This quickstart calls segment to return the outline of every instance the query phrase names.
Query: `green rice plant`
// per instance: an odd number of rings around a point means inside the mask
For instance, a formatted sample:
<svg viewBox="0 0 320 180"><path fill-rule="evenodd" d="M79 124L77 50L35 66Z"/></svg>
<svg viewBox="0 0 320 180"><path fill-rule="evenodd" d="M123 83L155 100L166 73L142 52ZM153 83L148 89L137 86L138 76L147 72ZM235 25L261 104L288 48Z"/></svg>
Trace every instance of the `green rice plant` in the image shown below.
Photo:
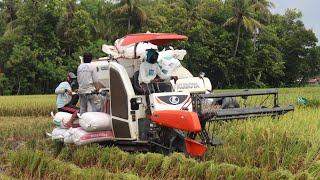
<svg viewBox="0 0 320 180"><path fill-rule="evenodd" d="M145 158L146 158L145 154L137 154L135 157L135 161L133 170L137 172L142 172L144 167Z"/></svg>
<svg viewBox="0 0 320 180"><path fill-rule="evenodd" d="M161 176L159 177L163 178L170 169L171 165L171 158L167 156L163 158L162 163L160 169Z"/></svg>
<svg viewBox="0 0 320 180"><path fill-rule="evenodd" d="M207 162L197 163L194 164L194 166L191 166L188 171L187 177L191 177L193 179L203 179L205 178L206 170L210 165L213 162L208 161Z"/></svg>
<svg viewBox="0 0 320 180"><path fill-rule="evenodd" d="M145 173L151 175L153 175L158 172L158 171L161 167L164 157L164 156L160 154L148 153L147 152L145 159Z"/></svg>
<svg viewBox="0 0 320 180"><path fill-rule="evenodd" d="M314 177L320 177L320 161L318 160L314 162L308 167L307 172Z"/></svg>
<svg viewBox="0 0 320 180"><path fill-rule="evenodd" d="M24 178L42 178L47 179L45 178L56 179L105 179L109 178L116 179L122 179L126 178L135 179L139 178L130 174L126 174L118 173L116 174L105 171L107 170L96 168L88 168L82 169L78 167L73 164L63 162L59 160L54 159L43 152L24 149L13 152L9 152L8 158L12 165L12 174ZM21 172L18 175L17 172Z"/></svg>
<svg viewBox="0 0 320 180"><path fill-rule="evenodd" d="M97 158L99 157L96 155L100 153L100 150L98 146L94 145L91 146L86 146L76 149L73 153L72 158L72 162L82 167L89 167L93 165L97 164L98 160Z"/></svg>

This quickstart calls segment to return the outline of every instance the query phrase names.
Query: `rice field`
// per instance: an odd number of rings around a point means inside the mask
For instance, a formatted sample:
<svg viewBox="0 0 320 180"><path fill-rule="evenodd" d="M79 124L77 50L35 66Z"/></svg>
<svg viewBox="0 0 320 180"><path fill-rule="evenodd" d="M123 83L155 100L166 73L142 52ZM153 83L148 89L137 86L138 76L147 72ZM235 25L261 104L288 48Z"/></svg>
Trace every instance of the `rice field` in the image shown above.
<svg viewBox="0 0 320 180"><path fill-rule="evenodd" d="M287 104L291 103L296 106L296 110L278 119L273 119L268 117L255 120L225 122L213 125L212 130L216 137L224 141L223 145L210 148L204 157L194 159L179 153L175 153L168 156L152 153L132 153L124 152L115 147L103 147L96 145L91 145L78 147L72 145L64 146L61 150L44 134L51 131L54 126L49 115L50 111L54 110L55 96L24 96L0 97L0 179L127 179L320 179L320 113L318 103L320 99L319 87L307 88L280 89L280 104ZM298 96L303 96L312 102L309 106L301 106L296 103Z"/></svg>
<svg viewBox="0 0 320 180"><path fill-rule="evenodd" d="M20 117L27 116L47 116L49 115L51 111L55 111L55 104L56 96L54 95L26 95L24 96L0 96L0 116L22 116Z"/></svg>

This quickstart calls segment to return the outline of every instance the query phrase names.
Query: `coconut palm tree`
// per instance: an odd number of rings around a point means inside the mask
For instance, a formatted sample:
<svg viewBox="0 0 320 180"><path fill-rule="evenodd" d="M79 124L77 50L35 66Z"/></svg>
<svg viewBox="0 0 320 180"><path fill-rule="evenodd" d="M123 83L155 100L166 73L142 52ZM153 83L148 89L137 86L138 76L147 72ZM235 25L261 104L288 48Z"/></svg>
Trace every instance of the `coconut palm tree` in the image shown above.
<svg viewBox="0 0 320 180"><path fill-rule="evenodd" d="M259 21L254 18L255 16L255 10L253 5L252 0L232 0L231 2L231 6L233 10L233 16L228 19L227 20L223 25L224 26L236 26L237 39L236 42L233 57L235 57L236 56L239 44L241 29L242 25L248 32L253 33L257 30L256 29L261 27L261 25Z"/></svg>
<svg viewBox="0 0 320 180"><path fill-rule="evenodd" d="M193 26L195 22L200 21L208 25L210 25L213 23L208 20L202 17L201 16L199 13L201 10L201 5L203 5L203 4L202 0L182 0L183 4L188 13L188 16L186 18L186 28L189 29Z"/></svg>
<svg viewBox="0 0 320 180"><path fill-rule="evenodd" d="M127 30L129 34L131 32L132 24L133 21L140 25L140 26L146 21L147 17L145 12L139 5L139 0L121 0L119 4L119 7L115 9L112 13L112 14L123 15L121 14L126 14L127 15L126 20L127 18Z"/></svg>
<svg viewBox="0 0 320 180"><path fill-rule="evenodd" d="M254 11L258 13L258 17L260 22L264 22L268 21L268 17L270 17L271 13L270 9L275 7L274 3L273 3L268 0L251 0L252 6L254 10ZM259 28L256 28L253 34L254 51L256 50L256 46L257 38L259 34L260 30Z"/></svg>
<svg viewBox="0 0 320 180"><path fill-rule="evenodd" d="M274 3L273 3L268 0L251 0L252 5L254 9L257 13L257 11L264 13L262 14L271 14L271 13L270 9L275 7Z"/></svg>

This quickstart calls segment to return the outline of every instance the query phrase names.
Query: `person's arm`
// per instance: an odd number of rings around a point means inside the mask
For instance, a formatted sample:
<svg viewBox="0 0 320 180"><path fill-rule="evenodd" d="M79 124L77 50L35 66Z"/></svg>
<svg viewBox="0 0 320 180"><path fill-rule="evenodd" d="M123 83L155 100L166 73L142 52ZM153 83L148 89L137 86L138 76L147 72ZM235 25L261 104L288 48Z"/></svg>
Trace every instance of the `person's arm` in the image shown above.
<svg viewBox="0 0 320 180"><path fill-rule="evenodd" d="M98 74L93 72L96 71L94 66L92 66L94 65L90 63L91 76L93 85L96 90L99 90L99 86L98 83L97 83L94 81L98 79L97 75Z"/></svg>
<svg viewBox="0 0 320 180"><path fill-rule="evenodd" d="M172 80L173 79L175 83L177 83L175 82L179 79L178 78L177 76L171 76L167 74L162 73L162 72L159 66L158 66L157 70L157 74L161 79L166 80Z"/></svg>
<svg viewBox="0 0 320 180"><path fill-rule="evenodd" d="M55 90L55 94L64 94L66 92L66 88L63 82L59 84L59 85Z"/></svg>
<svg viewBox="0 0 320 180"><path fill-rule="evenodd" d="M63 82L59 84L59 85L55 90L55 94L61 94L68 93L69 95L72 94L71 87L71 86L66 83L68 82Z"/></svg>
<svg viewBox="0 0 320 180"><path fill-rule="evenodd" d="M157 74L160 78L165 80L170 79L170 76L167 75L161 72L161 70L159 66L157 66L156 71Z"/></svg>

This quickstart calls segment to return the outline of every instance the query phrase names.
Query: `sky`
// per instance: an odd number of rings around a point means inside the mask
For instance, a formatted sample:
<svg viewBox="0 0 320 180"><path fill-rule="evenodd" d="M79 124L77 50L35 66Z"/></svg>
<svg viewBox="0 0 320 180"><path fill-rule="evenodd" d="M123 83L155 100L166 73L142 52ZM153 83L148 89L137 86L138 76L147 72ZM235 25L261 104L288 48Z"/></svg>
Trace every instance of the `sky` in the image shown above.
<svg viewBox="0 0 320 180"><path fill-rule="evenodd" d="M320 0L270 0L275 4L275 8L271 10L274 13L284 14L286 10L286 9L290 8L291 9L295 8L301 11L303 16L301 20L303 21L305 25L308 29L312 29L313 31L316 35L318 39L318 42L320 39ZM317 43L320 44L319 42Z"/></svg>

